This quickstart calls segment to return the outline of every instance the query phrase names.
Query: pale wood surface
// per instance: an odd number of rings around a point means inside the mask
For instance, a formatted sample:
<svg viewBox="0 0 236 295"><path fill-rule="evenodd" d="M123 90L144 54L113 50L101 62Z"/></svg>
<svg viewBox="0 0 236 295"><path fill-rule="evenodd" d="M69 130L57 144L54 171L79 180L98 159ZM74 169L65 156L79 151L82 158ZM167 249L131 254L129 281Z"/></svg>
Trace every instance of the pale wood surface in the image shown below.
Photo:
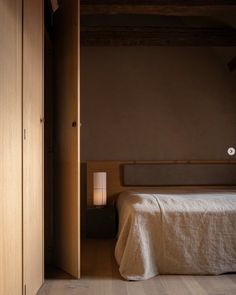
<svg viewBox="0 0 236 295"><path fill-rule="evenodd" d="M19 0L1 0L0 3L0 104L0 295L22 295L22 167L22 133L21 129L22 125L22 32L22 2Z"/></svg>
<svg viewBox="0 0 236 295"><path fill-rule="evenodd" d="M78 43L78 27L79 23L78 16L78 0L63 1L54 18L54 30L55 76L55 127L54 131L55 137L55 158L54 175L55 225L55 246L56 264L64 270L78 278L80 271L79 263L80 235L79 218L80 214L79 203L79 153L78 149L79 143L79 114L78 110L79 106L78 87L79 82L78 73L79 52ZM77 126L72 126L72 122L76 122Z"/></svg>
<svg viewBox="0 0 236 295"><path fill-rule="evenodd" d="M43 0L24 0L24 18L23 23L24 27L23 40L23 128L25 131L23 143L23 237L23 246L24 250L23 255L24 274L23 283L26 287L26 295L35 295L38 290L41 286L43 282L43 124L39 121L43 116Z"/></svg>
<svg viewBox="0 0 236 295"><path fill-rule="evenodd" d="M168 295L232 295L236 294L236 274L232 274L216 276L186 276L174 275L168 276L164 275L158 276L146 281L130 282L123 280L119 274L117 265L114 258L114 241L110 240L89 240L83 245L82 254L82 275L81 280L47 280L38 295L73 295L77 294L86 295Z"/></svg>
<svg viewBox="0 0 236 295"><path fill-rule="evenodd" d="M93 201L93 172L107 172L107 193L108 203L113 202L117 198L118 194L125 190L130 189L141 188L139 187L123 186L122 181L122 165L127 164L187 164L197 164L201 163L210 164L235 164L236 162L235 160L227 161L228 160L222 161L213 161L209 160L199 161L183 161L178 160L174 161L88 161L87 164L87 205L92 207Z"/></svg>

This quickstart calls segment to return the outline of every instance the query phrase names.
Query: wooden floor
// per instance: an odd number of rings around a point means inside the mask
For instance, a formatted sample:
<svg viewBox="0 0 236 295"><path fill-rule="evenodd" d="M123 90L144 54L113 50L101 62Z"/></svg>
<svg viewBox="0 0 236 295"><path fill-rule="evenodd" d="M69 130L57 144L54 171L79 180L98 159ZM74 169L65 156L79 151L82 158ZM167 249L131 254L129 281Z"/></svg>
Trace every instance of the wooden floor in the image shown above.
<svg viewBox="0 0 236 295"><path fill-rule="evenodd" d="M154 278L146 281L130 282L125 281L120 277L116 263L114 259L114 242L109 240L89 240L82 246L82 277L80 281L64 279L60 274L60 279L56 280L47 280L38 295L224 295L236 295L236 274L216 276L157 276Z"/></svg>

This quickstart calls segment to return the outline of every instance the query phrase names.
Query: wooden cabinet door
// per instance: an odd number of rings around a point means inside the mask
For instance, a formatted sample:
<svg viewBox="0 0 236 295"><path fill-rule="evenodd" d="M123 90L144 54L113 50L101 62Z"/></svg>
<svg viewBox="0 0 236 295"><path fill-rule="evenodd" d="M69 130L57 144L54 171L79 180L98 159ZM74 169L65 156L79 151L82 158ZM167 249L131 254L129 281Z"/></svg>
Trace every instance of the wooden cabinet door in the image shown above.
<svg viewBox="0 0 236 295"><path fill-rule="evenodd" d="M54 18L54 50L55 58L54 62L55 68L55 110L54 114L56 123L54 128L55 140L54 193L55 215L55 227L56 262L59 267L77 278L80 276L80 225L79 172L79 130L80 126L79 119L79 78L78 74L79 64L79 0L68 0L63 1Z"/></svg>
<svg viewBox="0 0 236 295"><path fill-rule="evenodd" d="M23 147L23 271L23 279L25 291L27 295L35 295L42 284L44 275L43 268L44 257L43 256L43 161L43 126L42 122L43 114L43 0L24 0L23 37L23 130L24 134Z"/></svg>
<svg viewBox="0 0 236 295"><path fill-rule="evenodd" d="M9 295L22 295L22 2L19 0L0 0L0 294Z"/></svg>

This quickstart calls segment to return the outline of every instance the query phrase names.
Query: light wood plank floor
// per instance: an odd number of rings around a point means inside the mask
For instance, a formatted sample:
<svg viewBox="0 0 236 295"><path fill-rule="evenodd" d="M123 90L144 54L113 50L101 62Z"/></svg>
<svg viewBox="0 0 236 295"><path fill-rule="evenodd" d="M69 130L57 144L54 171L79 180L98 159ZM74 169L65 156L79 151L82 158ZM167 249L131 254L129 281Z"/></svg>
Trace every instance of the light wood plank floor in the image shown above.
<svg viewBox="0 0 236 295"><path fill-rule="evenodd" d="M152 279L146 281L130 282L125 281L120 277L116 263L113 256L114 250L114 242L109 240L89 240L82 246L82 277L80 281L64 279L56 280L47 280L37 295L236 295L236 274L223 275L219 276L158 276Z"/></svg>

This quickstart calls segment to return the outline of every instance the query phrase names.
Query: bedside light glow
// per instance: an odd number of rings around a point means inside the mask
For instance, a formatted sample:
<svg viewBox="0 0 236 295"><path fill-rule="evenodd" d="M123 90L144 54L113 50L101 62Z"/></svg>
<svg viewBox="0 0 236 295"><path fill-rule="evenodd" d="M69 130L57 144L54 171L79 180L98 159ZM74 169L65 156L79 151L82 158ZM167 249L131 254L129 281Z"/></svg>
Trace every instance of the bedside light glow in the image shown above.
<svg viewBox="0 0 236 295"><path fill-rule="evenodd" d="M96 206L105 206L106 204L107 198L106 179L106 172L96 172L94 173L93 174L93 204Z"/></svg>

